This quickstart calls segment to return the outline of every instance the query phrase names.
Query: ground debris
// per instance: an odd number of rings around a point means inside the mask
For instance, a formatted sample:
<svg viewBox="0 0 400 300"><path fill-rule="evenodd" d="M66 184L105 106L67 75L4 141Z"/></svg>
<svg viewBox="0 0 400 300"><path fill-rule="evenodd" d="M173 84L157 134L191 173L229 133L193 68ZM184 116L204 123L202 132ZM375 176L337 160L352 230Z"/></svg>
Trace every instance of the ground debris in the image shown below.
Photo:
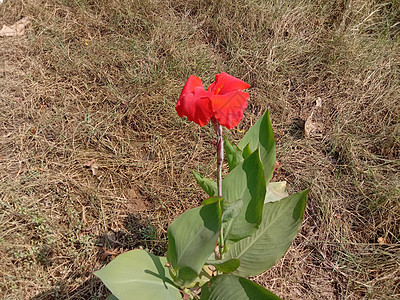
<svg viewBox="0 0 400 300"><path fill-rule="evenodd" d="M84 165L85 167L90 169L92 173L93 176L97 176L98 170L98 164L97 164L95 159L93 159L91 160Z"/></svg>
<svg viewBox="0 0 400 300"><path fill-rule="evenodd" d="M20 36L24 36L26 28L30 25L31 21L29 17L23 17L23 18L14 24L10 26L4 25L0 31L0 37L7 37Z"/></svg>
<svg viewBox="0 0 400 300"><path fill-rule="evenodd" d="M313 108L310 115L307 119L305 123L304 130L305 137L322 137L323 135L324 127L325 127L323 122L321 122L322 117L321 119L320 117L322 109L322 100L319 96L315 101L316 105Z"/></svg>

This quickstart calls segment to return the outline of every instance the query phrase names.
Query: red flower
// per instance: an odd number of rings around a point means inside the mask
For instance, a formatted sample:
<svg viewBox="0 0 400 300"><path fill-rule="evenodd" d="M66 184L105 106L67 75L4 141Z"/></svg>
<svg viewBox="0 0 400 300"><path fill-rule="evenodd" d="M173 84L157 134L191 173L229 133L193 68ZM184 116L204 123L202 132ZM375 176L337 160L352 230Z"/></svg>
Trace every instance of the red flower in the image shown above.
<svg viewBox="0 0 400 300"><path fill-rule="evenodd" d="M194 75L190 76L183 89L176 106L176 111L180 117L186 116L188 120L193 121L201 126L207 125L210 119L215 120L221 125L231 129L239 124L240 121L243 117L243 113L247 106L249 94L241 91L250 87L247 83L224 72L215 76L215 82L210 85L207 90L205 90L200 79Z"/></svg>

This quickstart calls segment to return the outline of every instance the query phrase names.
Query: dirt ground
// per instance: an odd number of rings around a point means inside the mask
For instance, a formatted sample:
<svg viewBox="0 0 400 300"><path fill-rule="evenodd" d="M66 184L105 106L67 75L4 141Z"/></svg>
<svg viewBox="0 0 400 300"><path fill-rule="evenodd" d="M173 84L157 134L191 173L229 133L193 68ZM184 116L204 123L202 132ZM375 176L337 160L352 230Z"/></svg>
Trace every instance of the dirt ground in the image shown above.
<svg viewBox="0 0 400 300"><path fill-rule="evenodd" d="M12 25L23 17L29 17L31 22L22 36L0 37L0 276L0 299L105 299L109 292L93 274L118 254L130 249L144 248L158 255L166 254L166 228L181 212L198 205L207 196L197 185L191 173L192 168L211 178L215 176L214 134L211 126L200 127L176 115L175 105L186 79L191 75L200 76L207 86L218 72L225 71L251 84L249 106L239 127L224 133L235 142L269 107L277 145L278 166L273 181L287 180L290 193L311 187L302 230L284 257L273 268L253 279L284 299L398 299L400 295L400 7L399 1L238 1L139 1L117 0L111 5L107 0L37 0L19 1L5 0L0 6L0 27Z"/></svg>

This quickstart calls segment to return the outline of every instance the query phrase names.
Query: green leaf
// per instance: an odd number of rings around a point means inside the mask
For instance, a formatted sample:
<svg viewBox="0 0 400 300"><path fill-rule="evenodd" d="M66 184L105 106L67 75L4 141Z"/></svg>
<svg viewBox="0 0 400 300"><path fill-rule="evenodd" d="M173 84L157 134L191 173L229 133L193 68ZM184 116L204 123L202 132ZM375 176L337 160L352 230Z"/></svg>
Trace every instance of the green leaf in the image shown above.
<svg viewBox="0 0 400 300"><path fill-rule="evenodd" d="M210 269L205 265L204 265L200 273L196 278L191 284L184 286L187 288L194 288L192 287L198 286L200 287L206 283L211 279Z"/></svg>
<svg viewBox="0 0 400 300"><path fill-rule="evenodd" d="M227 161L229 166L229 171L231 171L244 160L243 155L242 157L242 152L239 148L224 137L224 145L226 156Z"/></svg>
<svg viewBox="0 0 400 300"><path fill-rule="evenodd" d="M264 203L271 202L275 202L280 200L288 196L290 196L289 195L286 190L286 181L282 181L284 182L270 182L267 186L266 195Z"/></svg>
<svg viewBox="0 0 400 300"><path fill-rule="evenodd" d="M111 295L107 296L106 300L118 300L118 298L116 298L113 294L109 294Z"/></svg>
<svg viewBox="0 0 400 300"><path fill-rule="evenodd" d="M242 155L245 160L248 156L250 156L252 152L248 143L243 149Z"/></svg>
<svg viewBox="0 0 400 300"><path fill-rule="evenodd" d="M216 197L211 197L206 199L202 201L201 205L207 205L213 203L214 203L221 200L221 202L223 198L219 196L214 196Z"/></svg>
<svg viewBox="0 0 400 300"><path fill-rule="evenodd" d="M227 259L229 260L224 259L222 260L207 260L205 264L212 265L218 270L224 273L230 273L236 270L240 265L240 260L236 259Z"/></svg>
<svg viewBox="0 0 400 300"><path fill-rule="evenodd" d="M224 223L229 221L235 218L239 215L242 210L243 206L243 202L240 198L239 200L230 205L231 206L226 207L222 215L222 222Z"/></svg>
<svg viewBox="0 0 400 300"><path fill-rule="evenodd" d="M240 300L280 300L280 298L256 283L242 277L231 275L220 275L212 278L209 285L206 284L202 287L200 300L233 300L231 299Z"/></svg>
<svg viewBox="0 0 400 300"><path fill-rule="evenodd" d="M198 207L187 211L178 217L168 228L168 247L167 258L176 272L175 282L180 286L187 285L194 281L201 270L206 260L214 250L220 229L221 225L221 216L220 201Z"/></svg>
<svg viewBox="0 0 400 300"><path fill-rule="evenodd" d="M240 211L239 215L233 219L224 223L223 228L224 240L235 242L249 236L257 230L261 221L263 205L266 192L266 186L264 178L264 173L258 150L256 150L245 160L228 174L223 180L222 187L224 200L224 211L227 211L231 205L238 201L243 201L243 207Z"/></svg>
<svg viewBox="0 0 400 300"><path fill-rule="evenodd" d="M279 201L266 203L263 212L263 219L259 229L255 233L255 234L232 245L228 252L224 256L225 259L236 258L240 260L241 264L234 274L246 277L258 275L273 266L282 257L289 247L297 234L300 228L302 221L308 193L308 188L307 190L291 195Z"/></svg>
<svg viewBox="0 0 400 300"><path fill-rule="evenodd" d="M106 266L93 274L99 277L113 294L114 299L125 300L131 300L133 294L136 299L182 299L179 290L172 280L169 274L169 270L165 266L167 261L165 257L159 257L147 252L143 250L132 250L118 256Z"/></svg>
<svg viewBox="0 0 400 300"><path fill-rule="evenodd" d="M216 196L218 194L217 189L217 183L208 178L205 177L199 173L195 171L192 171L193 174L197 182L210 197Z"/></svg>
<svg viewBox="0 0 400 300"><path fill-rule="evenodd" d="M272 127L269 116L269 111L267 111L248 131L239 143L238 146L239 149L243 150L243 153L248 152L248 150L244 150L248 144L251 152L255 151L256 149L260 148L260 155L264 170L265 176L265 180L267 183L271 180L275 164L276 155L275 142L273 134Z"/></svg>

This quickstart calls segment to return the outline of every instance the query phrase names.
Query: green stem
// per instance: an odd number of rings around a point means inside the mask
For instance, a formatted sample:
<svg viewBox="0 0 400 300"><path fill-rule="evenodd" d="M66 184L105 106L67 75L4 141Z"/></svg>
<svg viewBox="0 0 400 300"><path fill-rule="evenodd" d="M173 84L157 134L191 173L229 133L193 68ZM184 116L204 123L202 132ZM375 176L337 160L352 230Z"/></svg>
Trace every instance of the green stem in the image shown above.
<svg viewBox="0 0 400 300"><path fill-rule="evenodd" d="M219 245L220 259L222 259L224 244L224 236L223 227L221 226L219 237Z"/></svg>
<svg viewBox="0 0 400 300"><path fill-rule="evenodd" d="M186 288L183 290L186 294L190 295L189 296L189 299L194 299L194 297L190 289Z"/></svg>

